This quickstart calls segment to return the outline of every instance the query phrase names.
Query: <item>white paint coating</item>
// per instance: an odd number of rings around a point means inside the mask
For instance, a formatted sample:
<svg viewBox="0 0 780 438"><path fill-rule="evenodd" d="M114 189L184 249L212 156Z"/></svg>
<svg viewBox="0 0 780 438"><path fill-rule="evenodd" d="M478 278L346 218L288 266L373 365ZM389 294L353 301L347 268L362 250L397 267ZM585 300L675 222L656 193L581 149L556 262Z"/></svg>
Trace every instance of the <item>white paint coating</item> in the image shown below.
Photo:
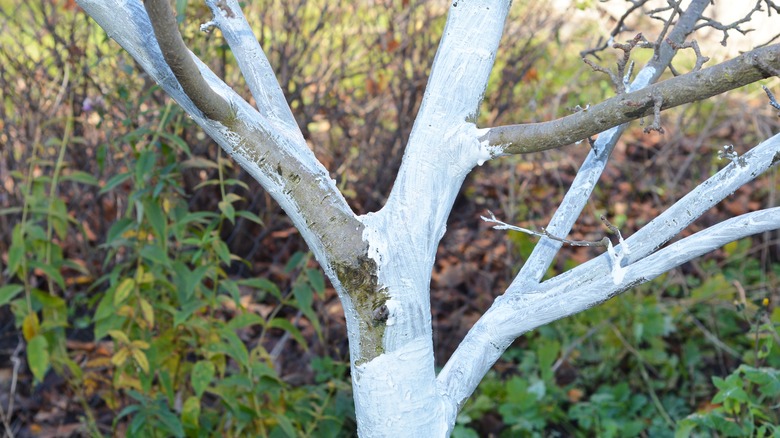
<svg viewBox="0 0 780 438"><path fill-rule="evenodd" d="M356 416L361 419L358 432L360 436L383 437L409 436L409 431L419 431L421 436L440 437L445 436L447 425L444 420L443 403L439 401L433 384L435 377L427 339L418 338L406 343L399 349L391 353L384 354L365 364L353 366L353 385L356 402Z"/></svg>
<svg viewBox="0 0 780 438"><path fill-rule="evenodd" d="M628 93L644 88L651 83L652 79L656 73L656 69L651 66L647 66L639 71L635 79L627 89Z"/></svg>
<svg viewBox="0 0 780 438"><path fill-rule="evenodd" d="M607 253L610 257L610 262L612 266L611 271L611 276L614 284L619 285L623 280L627 271L626 267L620 266L626 254L622 251L620 253L616 252L614 247L611 241L608 241Z"/></svg>

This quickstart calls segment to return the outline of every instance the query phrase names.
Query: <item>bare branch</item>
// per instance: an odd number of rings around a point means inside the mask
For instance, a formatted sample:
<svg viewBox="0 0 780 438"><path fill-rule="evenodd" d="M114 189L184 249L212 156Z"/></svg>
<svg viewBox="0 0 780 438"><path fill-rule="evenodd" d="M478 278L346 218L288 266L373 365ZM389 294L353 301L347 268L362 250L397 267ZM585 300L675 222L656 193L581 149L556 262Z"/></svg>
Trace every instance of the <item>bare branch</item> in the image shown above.
<svg viewBox="0 0 780 438"><path fill-rule="evenodd" d="M669 79L641 90L616 96L593 106L587 111L582 111L553 121L529 124L511 125L491 128L479 139L491 146L501 148L503 154L513 154L534 152L556 148L574 143L618 125L652 114L656 111L654 94L662 99L661 111L681 105L705 99L774 75L776 70L780 70L780 43L763 48L754 50L718 65Z"/></svg>
<svg viewBox="0 0 780 438"><path fill-rule="evenodd" d="M697 42L694 39L693 41L682 43L684 44L677 44L671 41L666 41L676 50L686 48L690 48L695 51L696 57L696 62L694 67L692 71L698 71L702 68L703 64L710 60L710 58L702 55L699 47Z"/></svg>
<svg viewBox="0 0 780 438"><path fill-rule="evenodd" d="M496 230L506 230L517 231L526 234L538 237L546 237L555 241L572 246L585 247L608 247L609 238L605 237L597 241L573 240L558 237L550 233L543 228L539 232L505 223L496 218L494 214L490 211L488 211L490 217L481 216L480 218L486 222L495 224L492 228ZM607 226L614 232L620 233L610 224ZM602 215L602 220L609 224L606 220Z"/></svg>
<svg viewBox="0 0 780 438"><path fill-rule="evenodd" d="M769 89L769 88L763 85L762 86L762 87L767 95L768 96L770 105L774 108L780 110L780 105L773 94Z"/></svg>
<svg viewBox="0 0 780 438"><path fill-rule="evenodd" d="M633 63L629 64L630 56L631 51L637 46L642 47L652 47L652 44L647 41L640 32L632 39L624 43L615 43L612 47L623 51L623 56L618 59L617 64L617 73L611 70L600 66L587 58L583 58L583 62L589 65L593 70L607 74L611 79L615 87L617 94L624 94L626 85L629 81L629 77L633 68ZM627 63L629 66L629 73L625 72Z"/></svg>
<svg viewBox="0 0 780 438"><path fill-rule="evenodd" d="M755 4L754 8L743 17L728 24L724 24L708 17L701 17L703 22L696 27L696 30L703 28L708 27L721 31L723 34L723 38L721 41L721 45L725 47L729 36L729 31L736 31L744 35L755 30L753 29L743 29L740 25L750 22L754 13L761 11L763 12L762 3L766 3L768 8L768 12L771 16L771 11L780 12L780 8L770 0L758 0Z"/></svg>
<svg viewBox="0 0 780 438"><path fill-rule="evenodd" d="M149 16L156 38L166 62L186 94L200 111L209 119L225 122L234 117L234 113L227 101L210 87L203 77L183 41L178 29L178 24L168 1L164 0L144 0L144 6Z"/></svg>
<svg viewBox="0 0 780 438"><path fill-rule="evenodd" d="M616 36L625 30L625 21L630 17L633 12L639 9L646 4L650 0L628 0L633 4L617 21L610 33L610 37L606 40L600 40L596 47L591 49L585 50L580 52L580 57L585 58L589 55L593 55L595 58L600 60L597 53L609 47L613 42Z"/></svg>

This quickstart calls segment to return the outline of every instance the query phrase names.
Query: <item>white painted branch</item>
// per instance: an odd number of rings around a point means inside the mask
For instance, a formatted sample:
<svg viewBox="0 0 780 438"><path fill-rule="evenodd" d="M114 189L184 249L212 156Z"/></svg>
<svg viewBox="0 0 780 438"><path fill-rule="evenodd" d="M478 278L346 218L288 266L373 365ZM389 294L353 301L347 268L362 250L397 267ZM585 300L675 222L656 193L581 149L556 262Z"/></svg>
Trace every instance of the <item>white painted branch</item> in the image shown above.
<svg viewBox="0 0 780 438"><path fill-rule="evenodd" d="M599 134L592 149L577 174L570 189L559 206L546 229L552 235L562 238L566 237L588 201L609 159L611 153L629 123L625 123ZM513 287L523 290L540 281L543 277L561 246L560 242L545 237L540 240L514 280ZM626 89L627 93L642 89L658 80L670 63L676 52L666 40L661 44L658 57L651 60L636 76L634 80ZM683 43L687 37L691 33L704 10L709 4L709 0L694 0L685 11L668 36L669 40L679 45Z"/></svg>
<svg viewBox="0 0 780 438"><path fill-rule="evenodd" d="M283 129L302 137L300 130L278 82L273 69L245 17L237 0L204 0L214 15L213 21L203 26L204 30L210 25L214 25L220 29L232 51L242 73L255 100L258 111L269 119L271 123L278 125Z"/></svg>
<svg viewBox="0 0 780 438"><path fill-rule="evenodd" d="M441 436L453 427L453 412L443 412L454 405L444 402L436 393L430 307L430 276L438 244L445 231L446 221L464 178L475 166L490 158L492 154L478 142L479 133L474 123L493 63L509 6L509 0L459 0L452 3L442 39L434 61L425 95L408 143L400 170L387 203L379 212L362 217L365 238L369 243L369 255L378 265L378 281L388 296L389 317L384 340L385 353L367 363L353 366L353 384L358 412L359 432L361 436ZM403 418L388 417L403 408ZM418 362L412 366L410 358Z"/></svg>
<svg viewBox="0 0 780 438"><path fill-rule="evenodd" d="M446 220L465 176L490 155L477 141L478 133L473 122L493 63L510 1L467 0L453 2L422 104L407 146L401 168L386 206L378 212L364 216L362 220L366 227L364 235L370 246L369 254L379 266L379 283L387 289L390 296L390 317L385 343L388 353L419 336L431 337L429 294L430 275L438 243L445 231Z"/></svg>
<svg viewBox="0 0 780 438"><path fill-rule="evenodd" d="M443 390L460 409L460 404L468 397L485 374L515 338L510 334L503 335L496 333L488 337L484 325L478 324L469 331L440 374L438 380ZM617 142L629 124L625 123L601 133L576 176L571 188L567 193L546 229L552 235L565 239L587 202L600 177ZM561 246L561 242L544 237L538 243L509 288L520 293L531 290L542 278ZM656 81L669 64L676 52L666 41L660 48L658 58L653 59L638 74L626 92L639 90ZM668 37L672 41L679 44L690 34L702 12L709 4L709 0L694 0L682 15ZM462 379L464 384L453 390Z"/></svg>
<svg viewBox="0 0 780 438"><path fill-rule="evenodd" d="M504 296L498 297L486 314L478 321L456 351L457 359L448 362L437 378L441 392L459 407L474 390L484 375L503 352L517 337L531 329L591 307L632 286L631 282L641 277L647 281L680 264L726 243L756 233L780 228L777 209L765 210L756 216L744 215L703 231L648 256L722 199L780 162L780 133L763 142L741 157L741 163L733 162L703 183L643 228L625 241L631 252L626 252L623 245L615 246L615 252L623 257L622 267L610 262L613 258L607 253L539 285L528 285L529 289L510 288ZM774 223L762 223L758 229L752 226L751 218L774 218ZM613 281L616 276L620 278L617 284Z"/></svg>
<svg viewBox="0 0 780 438"><path fill-rule="evenodd" d="M540 326L569 315L580 312L596 305L628 289L651 280L664 273L693 259L733 241L764 232L780 229L780 207L775 207L745 214L732 218L680 240L635 263L620 267L612 265L609 254L604 254L582 265L584 269L597 270L599 275L589 279L584 279L580 276L567 276L557 281L544 282L538 291L506 298L495 315L490 317L498 326L521 334ZM617 282L613 273L618 269L622 270L622 277ZM610 266L609 271L605 273L602 267L606 264ZM515 309L519 308L525 309L519 315ZM518 303L527 299L527 303Z"/></svg>
<svg viewBox="0 0 780 438"><path fill-rule="evenodd" d="M227 100L236 113L234 126L229 127L205 118L182 90L162 56L147 15L141 2L136 0L78 0L78 4L116 41L131 54L150 76L228 153L279 203L299 230L313 252L342 295L343 291L333 271L332 261L337 260L352 260L356 252L365 247L360 234L361 225L349 207L325 168L316 159L298 132L282 129L261 115L193 55L200 71L207 83L219 94ZM343 300L348 325L356 326L350 300Z"/></svg>
<svg viewBox="0 0 780 438"><path fill-rule="evenodd" d="M568 275L558 281L544 283L530 293L501 296L471 330L475 333L460 345L475 359L465 367L463 362L449 362L438 376L439 390L460 407L482 378L484 373L473 372L471 368L489 369L507 347L516 337L547 323L581 312L633 287L651 280L665 272L728 243L748 236L780 228L780 207L745 214L723 222L679 241L640 261L622 268L620 281L615 281L611 268L603 269L605 265L610 266L610 254L605 254L582 265L583 270L597 271L587 279L577 275Z"/></svg>

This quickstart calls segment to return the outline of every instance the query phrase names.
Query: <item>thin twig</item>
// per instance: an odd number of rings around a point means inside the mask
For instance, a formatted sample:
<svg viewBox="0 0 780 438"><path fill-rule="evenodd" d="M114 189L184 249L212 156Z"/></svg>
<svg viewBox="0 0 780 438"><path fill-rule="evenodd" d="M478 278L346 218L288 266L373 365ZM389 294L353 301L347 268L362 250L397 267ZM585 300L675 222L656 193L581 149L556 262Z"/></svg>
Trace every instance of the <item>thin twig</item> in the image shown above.
<svg viewBox="0 0 780 438"><path fill-rule="evenodd" d="M493 229L500 230L512 230L539 237L546 237L559 242L573 246L584 247L608 247L609 243L609 239L605 237L598 241L593 241L571 240L560 238L549 233L543 228L539 231L535 231L528 229L511 225L497 219L493 213L489 210L488 211L490 217L481 216L480 218L484 221L490 223L494 223Z"/></svg>
<svg viewBox="0 0 780 438"><path fill-rule="evenodd" d="M769 88L763 85L762 86L769 99L769 104L774 108L780 110L780 105L773 94L769 89Z"/></svg>
<svg viewBox="0 0 780 438"><path fill-rule="evenodd" d="M6 415L1 404L0 407L0 419L4 426L7 438L12 438L14 437L10 421L13 415L17 380L18 378L18 373L21 363L19 356L22 350L23 344L21 338L10 359L13 364L13 369L10 389L9 392L8 411Z"/></svg>

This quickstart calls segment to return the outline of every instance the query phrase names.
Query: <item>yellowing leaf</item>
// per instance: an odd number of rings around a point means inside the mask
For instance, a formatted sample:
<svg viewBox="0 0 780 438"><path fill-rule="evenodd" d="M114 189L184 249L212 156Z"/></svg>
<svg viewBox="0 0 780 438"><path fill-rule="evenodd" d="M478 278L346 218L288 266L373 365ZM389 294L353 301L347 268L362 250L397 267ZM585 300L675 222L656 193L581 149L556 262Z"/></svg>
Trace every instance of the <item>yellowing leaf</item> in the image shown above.
<svg viewBox="0 0 780 438"><path fill-rule="evenodd" d="M98 357L89 360L84 364L84 368L102 368L110 366L111 364L110 358L106 357Z"/></svg>
<svg viewBox="0 0 780 438"><path fill-rule="evenodd" d="M142 390L141 384L139 379L130 376L124 373L122 373L117 377L115 381L115 385L116 389L127 388L131 388L140 391Z"/></svg>
<svg viewBox="0 0 780 438"><path fill-rule="evenodd" d="M124 347L119 350L112 356L111 361L115 366L119 367L123 365L127 360L130 354L130 348Z"/></svg>
<svg viewBox="0 0 780 438"><path fill-rule="evenodd" d="M40 324L38 316L36 312L30 312L24 319L22 326L23 335L26 341L29 341L35 337L39 333L40 329Z"/></svg>
<svg viewBox="0 0 780 438"><path fill-rule="evenodd" d="M198 421L200 413L200 401L198 397L194 396L189 396L183 405L181 413L182 417L182 422L187 426L194 428L198 428Z"/></svg>
<svg viewBox="0 0 780 438"><path fill-rule="evenodd" d="M121 305L116 311L116 315L121 316L130 317L128 318L133 318L135 314L135 309L132 307L128 305Z"/></svg>
<svg viewBox="0 0 780 438"><path fill-rule="evenodd" d="M135 280L130 278L125 278L119 285L115 290L114 301L114 305L117 306L123 302L130 294L134 289L136 284Z"/></svg>
<svg viewBox="0 0 780 438"><path fill-rule="evenodd" d="M133 357L136 363L145 373L149 373L149 363L147 357L144 352L134 347L131 351Z"/></svg>
<svg viewBox="0 0 780 438"><path fill-rule="evenodd" d="M134 348L144 350L148 349L151 346L147 342L139 340L135 340L131 342L131 346Z"/></svg>
<svg viewBox="0 0 780 438"><path fill-rule="evenodd" d="M148 324L149 328L154 328L154 311L151 305L147 300L142 298L140 301L140 305L143 317Z"/></svg>
<svg viewBox="0 0 780 438"><path fill-rule="evenodd" d="M128 337L124 332L117 330L111 330L107 333L115 340L121 342L125 344L129 344L131 342L130 341Z"/></svg>
<svg viewBox="0 0 780 438"><path fill-rule="evenodd" d="M145 272L142 276L138 277L137 282L140 284L146 284L153 283L155 280L154 274L149 272Z"/></svg>

